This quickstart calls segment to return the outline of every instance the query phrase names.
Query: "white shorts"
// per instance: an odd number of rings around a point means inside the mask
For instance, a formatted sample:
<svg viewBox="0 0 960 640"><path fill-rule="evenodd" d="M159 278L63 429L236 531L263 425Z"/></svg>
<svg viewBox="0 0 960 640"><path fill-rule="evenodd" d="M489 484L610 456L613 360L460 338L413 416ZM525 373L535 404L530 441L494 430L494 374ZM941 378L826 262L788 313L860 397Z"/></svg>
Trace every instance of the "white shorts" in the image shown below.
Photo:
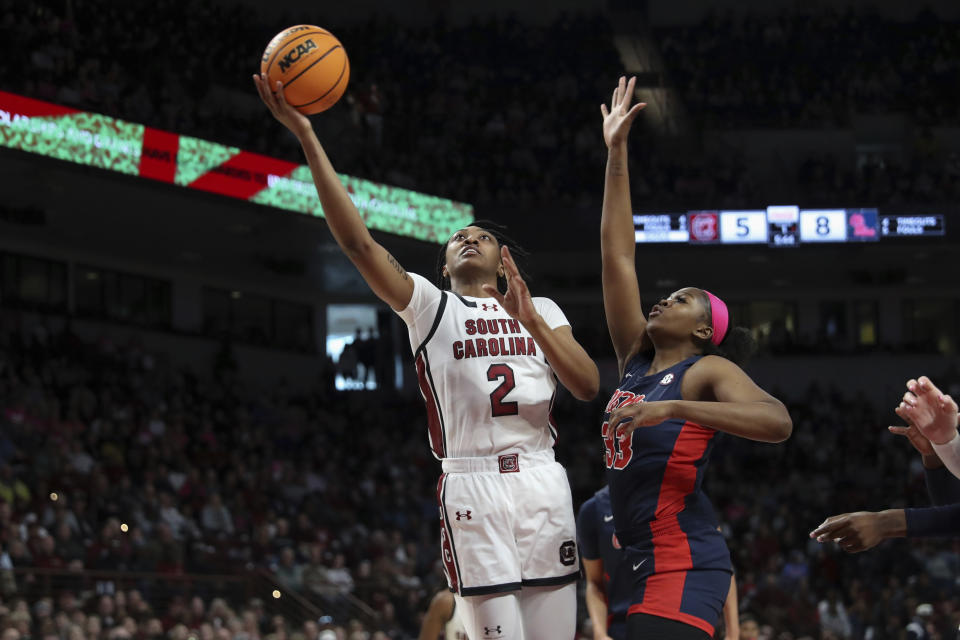
<svg viewBox="0 0 960 640"><path fill-rule="evenodd" d="M444 472L438 483L438 498L441 520L441 550L449 587L461 596L482 595L519 589L523 586L563 585L579 578L579 556L576 544L576 527L569 484L564 467L555 461L552 449L533 453L474 458L445 458L442 462Z"/></svg>

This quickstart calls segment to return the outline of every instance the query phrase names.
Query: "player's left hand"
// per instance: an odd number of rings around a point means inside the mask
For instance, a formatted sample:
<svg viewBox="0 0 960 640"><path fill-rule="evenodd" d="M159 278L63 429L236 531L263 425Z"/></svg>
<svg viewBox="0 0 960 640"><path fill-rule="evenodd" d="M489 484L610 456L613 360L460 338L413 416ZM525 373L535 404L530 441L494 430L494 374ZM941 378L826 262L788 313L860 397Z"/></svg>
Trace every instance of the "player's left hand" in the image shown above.
<svg viewBox="0 0 960 640"><path fill-rule="evenodd" d="M851 553L864 551L875 546L884 539L881 514L877 512L853 512L829 517L808 535L819 542L834 541L846 552Z"/></svg>
<svg viewBox="0 0 960 640"><path fill-rule="evenodd" d="M531 323L536 321L540 316L534 305L528 288L520 273L511 255L508 247L504 246L501 249L501 259L504 271L504 276L507 282L507 290L505 294L501 294L493 285L483 285L483 290L490 296L496 299L506 312L512 317L518 320L525 326L529 327Z"/></svg>
<svg viewBox="0 0 960 640"><path fill-rule="evenodd" d="M670 400L664 401L642 402L621 407L611 413L608 422L615 429L617 434L629 435L638 428L660 424L672 417L672 404Z"/></svg>

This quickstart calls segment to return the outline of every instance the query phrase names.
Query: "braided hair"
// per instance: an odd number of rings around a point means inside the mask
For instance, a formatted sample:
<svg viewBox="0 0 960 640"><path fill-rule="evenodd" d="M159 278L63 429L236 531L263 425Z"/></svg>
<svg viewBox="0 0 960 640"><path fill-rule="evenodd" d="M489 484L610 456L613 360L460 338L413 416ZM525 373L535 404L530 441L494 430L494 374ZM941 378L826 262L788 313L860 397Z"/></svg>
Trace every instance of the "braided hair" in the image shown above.
<svg viewBox="0 0 960 640"><path fill-rule="evenodd" d="M500 247L508 247L520 273L524 280L529 283L530 279L521 262L528 257L529 253L519 243L506 233L507 227L488 220L477 220L468 225L482 228L495 238ZM446 250L449 243L444 243L438 252L435 269L436 284L442 290L449 290L451 285L449 276L443 276L443 268L446 264ZM507 281L504 275L497 275L497 288L503 294L507 289Z"/></svg>

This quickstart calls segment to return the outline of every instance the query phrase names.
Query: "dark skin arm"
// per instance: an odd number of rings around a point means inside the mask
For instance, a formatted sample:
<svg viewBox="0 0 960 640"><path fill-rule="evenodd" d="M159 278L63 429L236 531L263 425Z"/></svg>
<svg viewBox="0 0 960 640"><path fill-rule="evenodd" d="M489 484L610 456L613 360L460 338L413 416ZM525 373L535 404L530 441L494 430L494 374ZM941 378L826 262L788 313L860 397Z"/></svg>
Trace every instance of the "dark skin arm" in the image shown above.
<svg viewBox="0 0 960 640"><path fill-rule="evenodd" d="M592 559L583 558L582 563L586 578L586 585L585 602L592 624L594 640L611 640L607 632L607 622L608 610L604 578L604 568L602 558Z"/></svg>
<svg viewBox="0 0 960 640"><path fill-rule="evenodd" d="M426 613L423 618L419 635L417 640L437 640L443 631L446 624L453 616L455 603L454 597L452 593L447 591L440 591L433 597Z"/></svg>
<svg viewBox="0 0 960 640"><path fill-rule="evenodd" d="M907 532L906 517L904 509L892 509L878 512L861 512L847 513L829 517L818 527L809 534L811 538L815 538L818 542L833 541L839 544L843 550L852 553L868 550L887 538L905 537Z"/></svg>
<svg viewBox="0 0 960 640"><path fill-rule="evenodd" d="M628 434L635 429L659 424L669 419L680 419L752 440L775 443L787 439L792 432L792 419L782 403L759 387L735 364L719 356L705 356L691 367L684 377L682 389L683 400L673 400L638 403L619 408L610 415L610 424L617 425L618 430Z"/></svg>

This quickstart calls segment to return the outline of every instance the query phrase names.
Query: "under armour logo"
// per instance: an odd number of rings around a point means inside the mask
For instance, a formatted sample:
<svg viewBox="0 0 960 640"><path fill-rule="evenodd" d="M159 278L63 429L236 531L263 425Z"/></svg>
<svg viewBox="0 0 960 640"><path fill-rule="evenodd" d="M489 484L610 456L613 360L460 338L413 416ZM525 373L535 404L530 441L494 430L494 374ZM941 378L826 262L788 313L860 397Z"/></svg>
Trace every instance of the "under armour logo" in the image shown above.
<svg viewBox="0 0 960 640"><path fill-rule="evenodd" d="M484 635L492 635L493 633L500 634L502 633L501 626L497 625L498 626L490 627L484 626Z"/></svg>
<svg viewBox="0 0 960 640"><path fill-rule="evenodd" d="M471 513L473 512L470 510L465 510L464 512L456 511L456 520L459 521L462 519L471 520L472 518Z"/></svg>
<svg viewBox="0 0 960 640"><path fill-rule="evenodd" d="M485 303L482 303L482 309L485 311L490 310L494 311L498 311L499 308L497 304L491 304L489 305Z"/></svg>

